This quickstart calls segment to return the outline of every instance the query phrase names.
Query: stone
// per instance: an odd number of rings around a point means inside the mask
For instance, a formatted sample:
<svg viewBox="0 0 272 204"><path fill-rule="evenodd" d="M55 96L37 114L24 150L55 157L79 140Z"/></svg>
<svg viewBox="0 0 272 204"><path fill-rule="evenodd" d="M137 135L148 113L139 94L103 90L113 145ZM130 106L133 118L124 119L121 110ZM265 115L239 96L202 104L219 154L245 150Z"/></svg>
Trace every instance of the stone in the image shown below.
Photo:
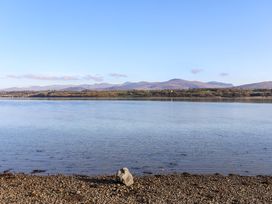
<svg viewBox="0 0 272 204"><path fill-rule="evenodd" d="M127 186L129 186L133 185L134 182L133 177L129 170L127 169L129 168L123 168L119 170L118 171L116 177L117 177L117 181Z"/></svg>

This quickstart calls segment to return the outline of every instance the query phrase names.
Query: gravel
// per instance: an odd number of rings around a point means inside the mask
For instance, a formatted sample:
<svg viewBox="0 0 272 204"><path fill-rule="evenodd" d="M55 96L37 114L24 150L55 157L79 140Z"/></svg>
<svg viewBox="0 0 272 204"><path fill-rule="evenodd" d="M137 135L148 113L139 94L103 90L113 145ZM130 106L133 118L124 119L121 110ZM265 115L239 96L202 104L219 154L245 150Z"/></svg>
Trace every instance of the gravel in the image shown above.
<svg viewBox="0 0 272 204"><path fill-rule="evenodd" d="M169 175L158 175L136 176L134 185L127 187L116 182L114 176L105 176L93 177L78 175L71 176L59 175L54 175L44 176L6 173L0 175L0 203L5 204L50 203L64 204L69 203L108 203L112 204L131 203L157 203L155 204L165 203L230 203L234 204L239 203L272 203L272 177L268 176L260 176L250 177L235 175L223 176L218 174L214 175L191 175L186 173Z"/></svg>

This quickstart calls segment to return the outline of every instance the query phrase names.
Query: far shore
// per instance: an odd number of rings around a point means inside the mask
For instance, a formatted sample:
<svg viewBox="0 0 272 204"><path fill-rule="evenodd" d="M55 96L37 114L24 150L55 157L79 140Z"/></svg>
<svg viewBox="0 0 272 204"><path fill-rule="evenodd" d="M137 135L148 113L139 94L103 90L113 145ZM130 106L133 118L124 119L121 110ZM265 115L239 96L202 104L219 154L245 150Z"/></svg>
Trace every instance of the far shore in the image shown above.
<svg viewBox="0 0 272 204"><path fill-rule="evenodd" d="M64 100L62 101L71 100L83 100L96 101L94 100L101 101L163 101L170 102L168 101L193 102L226 102L233 103L231 102L242 103L272 103L272 97L241 97L237 98L219 97L77 97L70 97L72 96L66 97L55 96L53 97L36 97L14 96L12 97L8 96L0 96L0 100L57 100Z"/></svg>
<svg viewBox="0 0 272 204"><path fill-rule="evenodd" d="M134 176L135 183L131 186L127 187L117 182L114 176L103 176L93 177L81 175L68 176L64 175L50 175L46 176L5 173L0 175L0 204L13 203L21 204L26 203L107 203L129 203L133 204L140 203L226 203L272 203L272 176L246 176L232 175L224 176L219 174L209 175L194 175L187 173L163 175Z"/></svg>
<svg viewBox="0 0 272 204"><path fill-rule="evenodd" d="M255 102L272 103L272 90L270 89L251 90L237 89L229 89L199 89L177 90L122 90L100 91L89 90L77 91L18 91L0 92L0 99L9 99L7 100L16 99L45 100L144 100L167 101L187 101L220 102Z"/></svg>

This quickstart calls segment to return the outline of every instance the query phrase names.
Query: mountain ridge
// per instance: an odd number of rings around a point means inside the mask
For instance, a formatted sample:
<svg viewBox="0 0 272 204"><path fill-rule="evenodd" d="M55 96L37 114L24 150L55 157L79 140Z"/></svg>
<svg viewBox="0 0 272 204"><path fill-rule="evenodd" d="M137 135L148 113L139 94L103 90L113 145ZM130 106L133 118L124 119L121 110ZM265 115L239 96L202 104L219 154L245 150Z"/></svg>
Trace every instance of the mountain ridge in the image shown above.
<svg viewBox="0 0 272 204"><path fill-rule="evenodd" d="M115 90L133 90L131 89L140 90L156 90L175 89L173 90L180 89L185 89L208 88L229 88L234 86L228 83L216 82L207 82L195 81L191 81L180 79L171 79L171 80L159 82L149 82L145 81L135 82L127 82L120 84L100 83L92 84L70 85L59 85L41 86L37 86L23 87L19 88L17 87L13 87L0 90L3 91L43 91L47 90L66 91L73 91L94 90L100 91L104 90L106 91Z"/></svg>
<svg viewBox="0 0 272 204"><path fill-rule="evenodd" d="M192 81L181 79L174 78L167 81L157 82L140 81L138 82L125 82L120 84L102 83L89 84L71 85L58 85L40 86L20 87L22 88L14 87L8 88L0 90L1 91L11 92L12 91L45 91L49 90L60 91L75 91L92 90L96 91L131 90L162 90L171 89L175 90L180 89L194 89L217 88L226 88L249 89L272 89L272 81L268 81L256 83L247 84L238 86L234 86L233 84L214 81L206 82L196 81Z"/></svg>
<svg viewBox="0 0 272 204"><path fill-rule="evenodd" d="M263 82L255 83L247 84L239 86L237 86L237 88L244 89L272 89L272 81L265 81Z"/></svg>

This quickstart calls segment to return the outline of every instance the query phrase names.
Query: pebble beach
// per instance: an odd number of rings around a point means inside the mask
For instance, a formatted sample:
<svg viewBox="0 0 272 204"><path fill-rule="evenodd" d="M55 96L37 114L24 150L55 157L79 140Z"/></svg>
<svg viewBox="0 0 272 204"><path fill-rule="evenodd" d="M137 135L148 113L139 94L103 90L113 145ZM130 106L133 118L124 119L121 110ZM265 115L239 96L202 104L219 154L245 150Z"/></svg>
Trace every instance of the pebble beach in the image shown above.
<svg viewBox="0 0 272 204"><path fill-rule="evenodd" d="M197 203L272 203L272 177L268 176L246 176L232 175L224 176L219 174L211 175L192 175L187 173L164 175L135 176L133 185L128 187L117 182L115 176L104 176L94 177L79 175L68 176L66 175L50 175L46 176L23 174L4 173L0 175L0 203L2 204L51 203L61 204L94 203L109 203L113 204L126 203L132 204L141 203Z"/></svg>

